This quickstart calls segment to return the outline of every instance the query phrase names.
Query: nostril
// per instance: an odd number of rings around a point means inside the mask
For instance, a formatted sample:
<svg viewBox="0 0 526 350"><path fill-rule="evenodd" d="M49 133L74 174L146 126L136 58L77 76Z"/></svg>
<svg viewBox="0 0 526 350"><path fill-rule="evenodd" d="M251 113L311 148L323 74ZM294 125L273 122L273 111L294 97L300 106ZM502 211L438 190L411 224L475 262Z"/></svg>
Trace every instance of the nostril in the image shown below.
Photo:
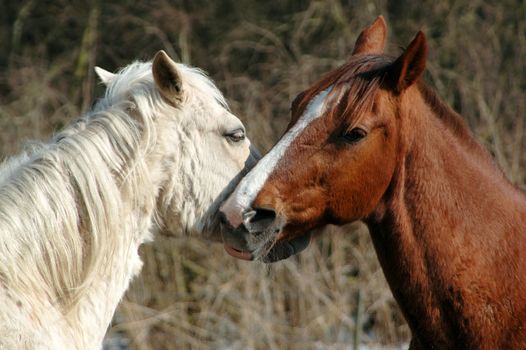
<svg viewBox="0 0 526 350"><path fill-rule="evenodd" d="M243 220L244 224L248 231L253 232L262 232L272 226L275 221L276 217L276 213L273 209L265 208L255 208L255 209L248 211L243 214Z"/></svg>
<svg viewBox="0 0 526 350"><path fill-rule="evenodd" d="M261 208L256 208L255 210L255 214L251 220L253 222L257 222L266 220L270 220L274 221L276 217L276 213L273 209Z"/></svg>

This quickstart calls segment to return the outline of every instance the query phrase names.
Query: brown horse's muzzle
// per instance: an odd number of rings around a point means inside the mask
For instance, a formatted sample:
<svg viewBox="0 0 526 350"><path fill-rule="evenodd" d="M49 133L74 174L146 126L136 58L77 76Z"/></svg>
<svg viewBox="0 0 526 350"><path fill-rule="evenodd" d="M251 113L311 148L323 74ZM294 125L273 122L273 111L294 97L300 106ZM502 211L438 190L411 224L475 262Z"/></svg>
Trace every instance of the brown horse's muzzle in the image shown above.
<svg viewBox="0 0 526 350"><path fill-rule="evenodd" d="M276 240L283 229L286 221L277 215L273 209L265 208L260 209L250 210L243 213L243 224L237 228L233 228L223 214L222 219L222 227L221 231L226 252L234 257L245 260L261 259L264 263L270 263L285 259L304 250L308 245L310 241L310 234L303 235L288 241L284 240Z"/></svg>

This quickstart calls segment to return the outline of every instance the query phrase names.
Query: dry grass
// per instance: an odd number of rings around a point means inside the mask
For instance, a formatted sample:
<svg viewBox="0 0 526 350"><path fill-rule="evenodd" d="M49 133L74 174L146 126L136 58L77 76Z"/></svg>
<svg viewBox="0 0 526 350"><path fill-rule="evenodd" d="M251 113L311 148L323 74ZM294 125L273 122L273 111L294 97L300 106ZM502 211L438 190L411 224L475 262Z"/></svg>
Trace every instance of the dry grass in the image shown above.
<svg viewBox="0 0 526 350"><path fill-rule="evenodd" d="M223 0L212 2L197 0L192 2L159 0L146 4L116 0L110 4L97 0L75 3L64 0L46 1L27 0L0 3L0 155L6 156L16 151L26 139L42 139L86 109L103 88L94 83L93 64L113 70L135 59L149 59L161 47L172 56L207 70L227 96L234 112L244 120L250 136L262 150L267 150L277 140L288 120L289 103L295 95L328 70L344 62L361 27L369 23L379 14L386 16L390 29L389 52L396 55L420 28L429 35L430 51L427 78L447 101L464 116L477 137L484 143L515 182L523 186L526 180L525 106L526 102L526 5L525 0L424 1L416 8L411 1L279 1L268 2ZM191 237L159 237L155 243L141 249L145 264L142 275L135 282L119 309L111 333L123 332L131 341L131 348L144 349L181 348L294 349L349 348L353 342L358 293L361 297L363 313L359 328L364 343L400 344L408 340L409 332L385 283L365 227L356 224L340 228L328 227L311 247L299 256L270 266L240 262L226 255L221 246Z"/></svg>
<svg viewBox="0 0 526 350"><path fill-rule="evenodd" d="M399 317L390 293L384 282L365 229L361 224L343 230L332 227L326 230L326 237L317 241L302 255L269 267L262 264L247 264L226 256L221 246L194 239L182 238L160 239L155 246L143 249L146 262L142 276L136 281L119 311L123 321L114 327L112 331L126 331L140 349L157 349L171 343L178 348L218 348L222 346L236 349L259 348L284 349L302 349L351 344L354 325L354 312L357 291L362 291L365 308L365 330L364 341L378 341L377 334L381 334L383 342L396 343L408 338L408 331Z"/></svg>

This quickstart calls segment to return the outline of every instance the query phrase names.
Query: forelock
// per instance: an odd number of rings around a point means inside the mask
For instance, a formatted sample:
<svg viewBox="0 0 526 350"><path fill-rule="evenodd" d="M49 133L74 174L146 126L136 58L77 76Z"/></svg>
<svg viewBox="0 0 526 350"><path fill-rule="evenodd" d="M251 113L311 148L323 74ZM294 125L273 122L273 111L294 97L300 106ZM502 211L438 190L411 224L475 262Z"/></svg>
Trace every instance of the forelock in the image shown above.
<svg viewBox="0 0 526 350"><path fill-rule="evenodd" d="M313 98L330 86L334 86L329 96L330 97L336 96L333 100L338 102L326 111L329 113L337 113L347 115L350 113L359 113L371 107L374 100L374 96L380 85L386 68L393 60L391 57L383 55L360 55L351 57L349 61L343 65L326 74L316 83L297 97L293 104L292 108L296 110L295 119L300 116Z"/></svg>

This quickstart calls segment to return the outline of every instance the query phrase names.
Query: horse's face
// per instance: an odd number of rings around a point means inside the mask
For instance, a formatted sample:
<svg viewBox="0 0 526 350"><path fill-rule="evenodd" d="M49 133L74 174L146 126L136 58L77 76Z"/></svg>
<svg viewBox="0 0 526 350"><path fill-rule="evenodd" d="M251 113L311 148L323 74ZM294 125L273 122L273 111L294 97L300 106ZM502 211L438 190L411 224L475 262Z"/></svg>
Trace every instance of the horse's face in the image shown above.
<svg viewBox="0 0 526 350"><path fill-rule="evenodd" d="M144 130L154 134L154 144L146 157L152 182L157 185L157 213L161 222L162 234L176 234L180 232L200 233L211 239L220 240L218 214L219 205L233 189L245 173L256 163L259 155L246 136L244 124L229 111L222 95L210 80L200 71L172 61L164 52L160 51L154 58L151 68L152 79L148 80L153 86L147 88L155 91L149 107L139 106L139 110L151 109L154 120L150 130ZM110 89L117 89L112 85L119 84L111 73L98 69L97 73Z"/></svg>
<svg viewBox="0 0 526 350"><path fill-rule="evenodd" d="M241 182L238 188L222 207L227 221L232 227L242 227L248 231L243 235L239 230L235 239L224 237L228 252L240 258L250 257L235 250L249 251L256 255L264 255L267 260L281 259L305 247L309 241L308 231L329 223L336 224L350 222L364 217L374 209L388 186L395 167L397 136L396 122L388 93L378 88L371 97L371 104L360 109L349 108L351 113L344 112L349 102L345 96L350 93L345 84L326 85L322 81L297 96L291 107L291 122L287 131L272 149ZM245 237L245 247L239 243L239 236ZM369 84L365 81L357 84Z"/></svg>
<svg viewBox="0 0 526 350"><path fill-rule="evenodd" d="M379 89L371 97L371 104L361 109L350 108L350 113L342 113L349 105L344 95L351 93L345 85L332 85L324 89L317 86L298 96L297 101L291 106L292 120L291 127L269 154L268 159L276 159L275 165L261 188L249 191L257 192L251 208L272 209L285 227L277 239L293 239L311 229L330 223L336 224L350 222L364 217L374 209L389 184L394 170L396 149L398 138L394 111L390 103L388 93ZM263 171L261 167L254 171L252 176L262 176L257 171ZM248 228L251 222L246 221ZM363 84L370 84L364 80Z"/></svg>
<svg viewBox="0 0 526 350"><path fill-rule="evenodd" d="M353 56L347 64L330 73L295 99L291 107L291 123L282 138L242 181L222 207L227 226L238 228L237 235L225 235L226 251L239 258L248 259L262 257L264 261L276 261L297 253L308 245L311 230L329 223L338 224L349 222L366 217L378 206L392 179L396 166L400 135L400 122L397 116L400 87L410 80L398 80L399 63L377 53L382 51L385 35L385 24L381 18L365 30L357 41Z"/></svg>
<svg viewBox="0 0 526 350"><path fill-rule="evenodd" d="M162 208L165 231L171 233L180 231L201 233L208 239L220 240L218 214L219 206L233 190L238 182L259 159L259 155L246 135L243 123L218 102L203 101L196 97L192 100L189 99L184 107L188 112L183 114L183 120L162 131L165 135L163 148L167 150L171 148L175 151L172 159L167 158L167 173L174 175L167 181L166 191L162 194ZM179 136L176 141L172 138L175 133Z"/></svg>

